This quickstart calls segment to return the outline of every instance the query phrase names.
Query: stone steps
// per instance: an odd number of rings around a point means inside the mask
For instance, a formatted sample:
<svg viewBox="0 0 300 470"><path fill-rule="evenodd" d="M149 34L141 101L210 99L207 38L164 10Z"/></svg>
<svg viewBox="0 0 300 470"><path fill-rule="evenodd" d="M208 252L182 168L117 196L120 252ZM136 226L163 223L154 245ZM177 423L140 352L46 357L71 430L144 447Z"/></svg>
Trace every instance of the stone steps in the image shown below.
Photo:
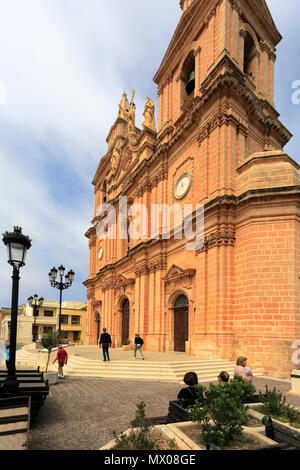
<svg viewBox="0 0 300 470"><path fill-rule="evenodd" d="M19 366L32 366L36 367L37 365L37 354L34 352L30 352L26 350L21 349L16 352L16 365Z"/></svg>
<svg viewBox="0 0 300 470"><path fill-rule="evenodd" d="M73 376L100 377L158 381L175 382L182 382L185 373L191 371L196 372L200 382L209 381L215 381L221 370L225 370L232 376L236 364L233 362L218 360L196 360L177 362L155 362L143 361L140 359L128 361L111 361L104 363L103 361L93 360L76 356L69 357L68 365L64 368L66 376ZM262 375L262 372L254 371L255 376Z"/></svg>

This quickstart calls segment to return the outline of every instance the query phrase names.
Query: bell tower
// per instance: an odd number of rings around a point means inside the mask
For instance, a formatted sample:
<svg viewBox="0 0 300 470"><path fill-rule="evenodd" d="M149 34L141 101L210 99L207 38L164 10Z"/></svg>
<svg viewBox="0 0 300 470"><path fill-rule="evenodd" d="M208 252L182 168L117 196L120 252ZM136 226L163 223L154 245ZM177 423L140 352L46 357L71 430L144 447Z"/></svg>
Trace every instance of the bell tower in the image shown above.
<svg viewBox="0 0 300 470"><path fill-rule="evenodd" d="M251 357L251 362L257 366L262 366L270 373L275 369L274 356L281 371L291 370L292 342L299 333L299 316L300 294L298 275L300 271L299 250L299 188L300 182L299 165L282 150L292 136L280 121L274 102L274 67L276 59L276 47L282 38L275 25L265 0L181 0L182 16L154 79L158 87L159 121L156 147L165 151L163 157L168 166L169 200L173 202L174 187L186 173L190 178L190 191L179 201L205 205L204 247L196 252L195 257L185 252L182 268L195 267L195 318L190 322L188 347L191 354L206 357L221 357L234 360L239 355ZM285 311L284 302L291 308ZM274 296L275 291L282 294Z"/></svg>
<svg viewBox="0 0 300 470"><path fill-rule="evenodd" d="M276 46L282 38L275 25L265 1L261 0L181 0L180 4L183 13L163 60L154 78L158 86L159 106L159 129L158 142L165 143L184 127L185 138L196 133L196 137L201 148L201 158L208 160L202 176L206 181L206 189L200 200L208 199L218 191L225 191L229 194L233 194L236 186L236 170L252 153L271 151L281 151L292 136L278 119L279 115L274 107L274 66L276 58Z"/></svg>

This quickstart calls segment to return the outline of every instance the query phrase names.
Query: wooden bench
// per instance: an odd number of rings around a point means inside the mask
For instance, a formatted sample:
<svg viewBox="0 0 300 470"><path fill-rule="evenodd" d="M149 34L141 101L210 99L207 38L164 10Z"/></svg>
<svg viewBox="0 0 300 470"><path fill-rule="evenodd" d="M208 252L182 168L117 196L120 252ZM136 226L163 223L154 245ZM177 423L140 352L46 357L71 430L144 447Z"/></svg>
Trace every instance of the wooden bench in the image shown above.
<svg viewBox="0 0 300 470"><path fill-rule="evenodd" d="M31 400L31 396L8 398L0 398L0 450L28 450L28 441L30 421Z"/></svg>
<svg viewBox="0 0 300 470"><path fill-rule="evenodd" d="M48 381L43 379L43 374L37 371L34 376L30 376L32 371L28 373L24 372L24 370L17 370L16 377L19 383L18 387L13 394L6 393L2 387L4 382L6 378L7 373L0 375L0 398L14 401L15 398L26 396L31 398L31 405L30 424L32 425L40 409L43 405L49 393L49 386Z"/></svg>

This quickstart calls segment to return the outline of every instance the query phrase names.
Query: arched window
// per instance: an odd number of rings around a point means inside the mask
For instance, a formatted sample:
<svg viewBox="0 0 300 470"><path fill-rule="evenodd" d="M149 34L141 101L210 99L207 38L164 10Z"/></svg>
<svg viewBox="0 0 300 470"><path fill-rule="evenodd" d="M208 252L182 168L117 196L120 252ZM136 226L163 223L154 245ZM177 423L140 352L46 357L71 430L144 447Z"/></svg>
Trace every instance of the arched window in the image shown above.
<svg viewBox="0 0 300 470"><path fill-rule="evenodd" d="M188 97L193 95L195 88L195 58L194 53L192 50L187 57L183 65L180 77L181 79L181 104L184 104Z"/></svg>
<svg viewBox="0 0 300 470"><path fill-rule="evenodd" d="M183 294L181 294L176 300L174 306L174 308L179 308L188 306L188 298Z"/></svg>
<svg viewBox="0 0 300 470"><path fill-rule="evenodd" d="M247 32L245 37L244 46L244 68L243 70L245 74L249 75L253 78L255 78L255 60L256 50L255 43L251 35Z"/></svg>
<svg viewBox="0 0 300 470"><path fill-rule="evenodd" d="M130 243L131 239L130 234L131 229L130 222L131 224L129 217L127 220L127 252L131 251L130 250Z"/></svg>
<svg viewBox="0 0 300 470"><path fill-rule="evenodd" d="M107 183L108 182L104 181L102 191L102 197L103 203L106 203L107 201Z"/></svg>

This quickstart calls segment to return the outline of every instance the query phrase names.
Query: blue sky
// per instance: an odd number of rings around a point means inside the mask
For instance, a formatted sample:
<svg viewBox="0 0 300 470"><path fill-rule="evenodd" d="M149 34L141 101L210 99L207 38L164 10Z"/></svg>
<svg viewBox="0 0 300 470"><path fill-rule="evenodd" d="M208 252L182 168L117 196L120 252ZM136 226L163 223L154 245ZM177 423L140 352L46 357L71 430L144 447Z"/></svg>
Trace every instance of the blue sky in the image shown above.
<svg viewBox="0 0 300 470"><path fill-rule="evenodd" d="M179 0L112 0L108 2L96 0L0 0L0 83L5 84L6 100L0 107L0 228L2 233L16 225L22 226L24 233L32 238L32 247L28 253L26 266L21 269L20 304L35 293L49 299L58 299L58 292L49 286L48 273L51 267L62 265L75 271L75 281L71 289L64 293L64 300L86 301L86 291L82 283L88 276L88 244L84 234L90 226L93 213L93 187L91 183L100 159L106 152L106 137L116 117L123 90L131 94L132 89L136 89L137 125L141 124L145 100L148 95L157 103L156 85L152 81L180 18ZM299 163L300 134L297 124L300 108L292 103L292 81L300 80L299 55L298 2L294 0L269 0L268 5L283 39L277 50L275 93L276 108L281 114L280 119L295 136L285 149ZM11 299L11 269L7 262L5 246L0 244L0 306L9 306Z"/></svg>

